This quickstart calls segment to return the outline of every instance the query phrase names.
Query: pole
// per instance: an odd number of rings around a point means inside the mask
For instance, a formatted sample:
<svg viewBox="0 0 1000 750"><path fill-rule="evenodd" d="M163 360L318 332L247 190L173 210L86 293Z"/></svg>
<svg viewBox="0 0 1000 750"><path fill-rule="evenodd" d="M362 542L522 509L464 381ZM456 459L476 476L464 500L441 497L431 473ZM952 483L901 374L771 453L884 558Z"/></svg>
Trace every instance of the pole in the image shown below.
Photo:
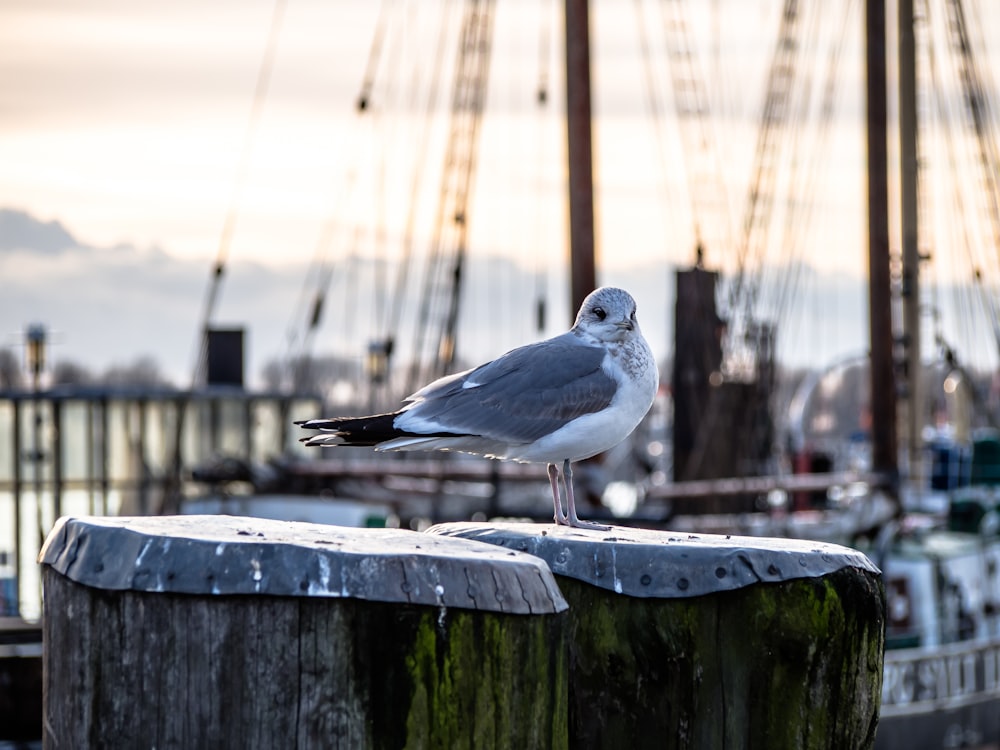
<svg viewBox="0 0 1000 750"><path fill-rule="evenodd" d="M596 286L592 149L590 59L589 38L589 14L587 0L565 0L565 30L567 109L567 135L569 182L570 264L571 273L571 322L584 299Z"/></svg>
<svg viewBox="0 0 1000 750"><path fill-rule="evenodd" d="M890 270L888 218L887 155L887 100L885 0L866 0L866 15L868 208L869 218L869 286L871 366L872 471L898 478L897 449L896 403L890 289Z"/></svg>
<svg viewBox="0 0 1000 750"><path fill-rule="evenodd" d="M918 488L923 486L920 437L922 428L921 348L920 321L918 222L918 158L916 116L915 53L913 18L913 0L898 0L900 108L899 123L900 143L902 247L902 303L906 369L904 440L907 453L907 474Z"/></svg>

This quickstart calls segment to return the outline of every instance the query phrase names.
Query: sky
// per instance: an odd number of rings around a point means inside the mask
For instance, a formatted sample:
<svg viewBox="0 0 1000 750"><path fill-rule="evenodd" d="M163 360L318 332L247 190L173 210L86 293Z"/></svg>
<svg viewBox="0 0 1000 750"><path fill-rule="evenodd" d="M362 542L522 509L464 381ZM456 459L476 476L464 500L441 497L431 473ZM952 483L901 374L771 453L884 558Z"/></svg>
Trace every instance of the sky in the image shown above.
<svg viewBox="0 0 1000 750"><path fill-rule="evenodd" d="M258 286L223 282L216 319L242 321L266 314L271 329L293 328L302 303L291 277L307 282L310 264L337 266L353 255L394 270L400 261L411 203L417 206L412 226L418 252L432 238L448 119L446 110L460 2L317 0L251 1L4 0L0 19L0 207L59 222L95 254L8 267L4 284L17 284L20 306L0 320L7 336L53 309L46 273L68 286L107 266L155 275L165 262L184 269L191 289L175 292L176 314L157 325L173 325L193 337L214 262L224 259L234 278L270 273L288 301L265 300ZM685 128L676 116L665 49L665 9L649 0L595 0L591 14L595 121L595 166L599 284L643 278L641 306L662 356L667 356L673 269L693 262L696 220L709 242L706 260L711 267L735 268L767 68L778 24L780 0L727 0L662 4L683 7L708 112L704 125ZM518 269L505 283L512 294L538 278L552 309L545 332L532 331L530 305L522 305L508 335L496 335L469 356L493 356L540 333L555 334L568 323L565 283L566 234L561 6L556 0L497 2L487 109L481 124L469 224L470 258L502 257ZM796 249L785 250L772 229L771 264L809 263L807 283L862 276L865 256L861 67L861 1L844 2L802 14L812 88L802 101L815 110L824 89L826 60L840 48L834 114L826 131L812 121L780 141L804 186L794 215L782 205L774 209ZM855 313L846 335L816 337L793 322L823 317L823 310L798 311L781 346L819 364L865 349L864 332ZM100 362L123 356L94 331L76 331L69 316L51 322L62 334L65 352L88 352ZM355 107L377 30L385 35L368 110L362 115ZM973 2L988 47L993 71L1000 42L1000 9ZM482 332L497 313L496 288L488 295L467 295L466 312ZM348 291L376 298L388 293L373 270ZM282 351L273 333L255 348L255 364ZM170 350L166 367L183 373L188 354ZM439 80L439 106L430 118L425 103L434 80ZM806 285L796 295L813 306L828 298ZM535 92L543 78L549 84L549 104L538 107ZM273 55L265 88L259 82L268 49ZM942 274L958 268L945 254L936 262ZM132 319L134 349L143 338L141 321ZM444 44L437 37L442 17L451 19ZM112 274L88 280L94 295ZM358 321L355 341L371 335ZM142 287L128 294L141 304ZM853 290L844 304L858 306ZM440 48L441 74L433 76Z"/></svg>
<svg viewBox="0 0 1000 750"><path fill-rule="evenodd" d="M397 115L409 102L404 90L418 74L426 88L441 5L457 17L457 3L290 1L282 13L273 71L259 124L248 138L255 86L276 5L270 2L180 2L164 5L113 0L73 3L8 0L3 6L0 63L4 120L0 150L5 165L0 202L63 221L95 244L160 245L179 257L213 257L228 210L237 203L240 217L232 246L234 258L312 257L320 223L333 214L354 179L352 206L371 214L379 148L404 161L397 149L414 149L423 117ZM545 200L560 206L563 150L558 104L539 116L533 103L539 68L544 67L554 87L561 91L561 19L556 1L508 0L497 7L488 112L483 128L477 194L490 207L475 214L483 236L520 207L511 196L540 181ZM666 243L662 223L653 236L644 226L658 223L648 204L668 178L649 167L656 140L645 110L635 47L636 14L628 1L594 3L593 28L596 105L605 115L597 125L599 178L611 194L602 205L601 229L629 239L609 244L608 253L629 261L663 257ZM354 108L381 9L385 9L388 38L374 106L382 110L362 123ZM773 26L775 2L728 3L756 27ZM732 52L760 70L766 62L766 47L744 45ZM543 42L550 50L543 67L538 50ZM238 177L249 142L245 182ZM516 239L506 237L501 249L509 253ZM407 190L408 179L386 179Z"/></svg>

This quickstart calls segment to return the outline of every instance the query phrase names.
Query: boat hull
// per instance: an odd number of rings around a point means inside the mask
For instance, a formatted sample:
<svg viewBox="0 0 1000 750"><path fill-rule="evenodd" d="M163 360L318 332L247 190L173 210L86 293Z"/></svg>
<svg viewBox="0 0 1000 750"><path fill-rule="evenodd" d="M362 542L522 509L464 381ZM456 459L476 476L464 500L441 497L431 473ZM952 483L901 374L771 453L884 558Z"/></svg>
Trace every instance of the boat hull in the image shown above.
<svg viewBox="0 0 1000 750"><path fill-rule="evenodd" d="M922 748L1000 748L1000 637L961 643L935 649L910 649L886 651L881 714L875 745L876 750L918 750Z"/></svg>

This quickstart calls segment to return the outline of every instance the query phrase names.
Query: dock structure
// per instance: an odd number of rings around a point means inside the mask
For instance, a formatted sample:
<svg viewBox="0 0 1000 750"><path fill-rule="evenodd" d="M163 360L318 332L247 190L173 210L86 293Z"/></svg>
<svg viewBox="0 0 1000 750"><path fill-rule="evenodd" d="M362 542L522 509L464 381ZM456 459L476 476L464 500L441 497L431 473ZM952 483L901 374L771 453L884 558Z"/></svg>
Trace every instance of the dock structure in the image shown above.
<svg viewBox="0 0 1000 750"><path fill-rule="evenodd" d="M834 750L873 747L879 712L883 662L885 604L880 572L862 553L836 545L807 541L664 532L617 527L604 531L505 523L450 523L431 527L428 532L484 542L539 556L549 564L569 605L566 636L569 670L569 743L571 747L730 748L801 748Z"/></svg>
<svg viewBox="0 0 1000 750"><path fill-rule="evenodd" d="M39 624L27 622L19 618L0 616L0 747L21 747L40 737L42 709L42 648Z"/></svg>
<svg viewBox="0 0 1000 750"><path fill-rule="evenodd" d="M464 540L389 529L357 529L223 516L60 519L41 552L44 586L44 743L45 747L274 748L445 747L449 748L566 747L568 710L564 623L566 605L547 566L537 558Z"/></svg>
<svg viewBox="0 0 1000 750"><path fill-rule="evenodd" d="M63 518L56 524L41 553L44 585L44 738L46 746L485 748L647 747L690 750L708 748L872 748L882 684L885 610L881 573L861 552L817 542L678 533L614 527L606 531L573 529L546 524L455 523L433 526L427 533L384 529L359 529L221 516Z"/></svg>

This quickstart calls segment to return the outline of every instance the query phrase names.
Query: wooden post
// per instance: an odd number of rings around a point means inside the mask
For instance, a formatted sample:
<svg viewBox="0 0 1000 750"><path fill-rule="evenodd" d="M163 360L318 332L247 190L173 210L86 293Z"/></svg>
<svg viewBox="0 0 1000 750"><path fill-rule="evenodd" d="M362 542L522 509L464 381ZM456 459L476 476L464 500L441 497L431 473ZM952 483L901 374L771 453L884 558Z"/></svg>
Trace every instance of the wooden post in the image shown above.
<svg viewBox="0 0 1000 750"><path fill-rule="evenodd" d="M681 534L616 527L606 533L548 525L448 523L432 527L430 532L482 541L537 555L549 563L570 606L568 615L570 747L743 748L872 748L877 724L883 667L884 595L879 572L863 554L846 548L817 542Z"/></svg>
<svg viewBox="0 0 1000 750"><path fill-rule="evenodd" d="M357 529L220 516L60 519L39 556L44 568L44 747L413 748L567 747L567 700L563 600L546 565L535 558L472 542L388 529Z"/></svg>

